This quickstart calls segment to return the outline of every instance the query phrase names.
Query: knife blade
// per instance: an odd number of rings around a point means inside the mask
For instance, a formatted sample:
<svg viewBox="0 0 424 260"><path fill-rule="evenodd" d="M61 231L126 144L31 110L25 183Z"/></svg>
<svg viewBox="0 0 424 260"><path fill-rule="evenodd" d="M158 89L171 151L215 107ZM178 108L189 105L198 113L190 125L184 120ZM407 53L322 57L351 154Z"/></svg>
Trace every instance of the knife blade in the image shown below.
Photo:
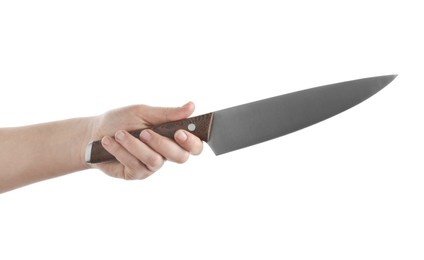
<svg viewBox="0 0 424 260"><path fill-rule="evenodd" d="M173 139L176 130L183 129L192 133L208 144L216 155L219 155L277 138L320 122L355 106L378 92L395 79L397 75L385 75L354 80L312 88L249 103L182 120L162 124L149 128L162 135ZM116 159L104 149L100 140L87 144L85 158L87 163L91 164L105 162ZM137 138L143 129L129 132Z"/></svg>

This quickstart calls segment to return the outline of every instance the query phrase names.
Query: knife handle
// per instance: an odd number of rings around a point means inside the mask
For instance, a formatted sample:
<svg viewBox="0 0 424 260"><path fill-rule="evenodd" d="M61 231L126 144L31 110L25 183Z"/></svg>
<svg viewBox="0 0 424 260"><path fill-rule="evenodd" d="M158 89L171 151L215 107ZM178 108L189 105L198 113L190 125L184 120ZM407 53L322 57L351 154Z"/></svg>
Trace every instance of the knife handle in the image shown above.
<svg viewBox="0 0 424 260"><path fill-rule="evenodd" d="M181 120L166 123L154 126L147 128L130 131L129 133L138 139L142 130L150 129L159 134L169 138L173 139L176 131L182 129L187 131L193 134L199 138L203 141L207 142L209 140L210 132L212 124L213 117L213 113L206 114ZM93 164L105 162L110 161L115 159L115 157L105 150L101 144L101 140L97 140L92 142L88 144L86 148L85 159L87 163Z"/></svg>

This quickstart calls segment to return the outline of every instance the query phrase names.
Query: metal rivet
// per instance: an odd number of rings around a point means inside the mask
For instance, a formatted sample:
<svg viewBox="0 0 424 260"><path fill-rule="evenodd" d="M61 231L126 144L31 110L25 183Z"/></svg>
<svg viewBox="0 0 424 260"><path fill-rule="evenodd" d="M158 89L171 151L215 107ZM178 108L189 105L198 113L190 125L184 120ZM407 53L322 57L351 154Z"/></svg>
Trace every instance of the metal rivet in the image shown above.
<svg viewBox="0 0 424 260"><path fill-rule="evenodd" d="M196 129L196 125L192 123L191 122L188 126L188 130L190 131L194 131Z"/></svg>

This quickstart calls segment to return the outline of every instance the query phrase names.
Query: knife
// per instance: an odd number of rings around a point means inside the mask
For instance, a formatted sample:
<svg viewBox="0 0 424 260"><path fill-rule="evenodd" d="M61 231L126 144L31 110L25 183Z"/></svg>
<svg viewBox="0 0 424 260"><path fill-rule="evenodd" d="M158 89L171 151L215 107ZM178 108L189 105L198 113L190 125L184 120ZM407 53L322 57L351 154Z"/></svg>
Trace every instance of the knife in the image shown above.
<svg viewBox="0 0 424 260"><path fill-rule="evenodd" d="M216 155L220 155L279 137L307 127L338 114L364 101L382 89L395 79L397 75L384 75L386 76L371 77L312 88L249 103L198 116L154 126L149 128L165 137L173 138L176 131L182 129L190 132L208 144ZM93 164L110 161L116 159L103 148L100 140L87 144L85 158L87 163ZM129 132L134 136L138 138L142 129Z"/></svg>

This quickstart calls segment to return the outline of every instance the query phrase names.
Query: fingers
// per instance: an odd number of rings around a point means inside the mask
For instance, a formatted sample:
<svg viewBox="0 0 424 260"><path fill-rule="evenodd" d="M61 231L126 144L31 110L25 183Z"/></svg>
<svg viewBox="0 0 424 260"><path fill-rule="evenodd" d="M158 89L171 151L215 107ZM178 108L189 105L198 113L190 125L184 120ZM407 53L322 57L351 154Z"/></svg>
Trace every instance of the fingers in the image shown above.
<svg viewBox="0 0 424 260"><path fill-rule="evenodd" d="M160 169L164 163L164 158L159 154L144 143L139 141L139 140L125 131L118 131L115 135L116 141L124 147L126 151L128 151L134 157L144 164L149 171L154 172Z"/></svg>
<svg viewBox="0 0 424 260"><path fill-rule="evenodd" d="M144 179L160 169L166 160L178 163L183 163L187 161L190 154L196 155L200 154L203 148L203 144L201 140L195 136L183 130L179 130L175 135L175 142L168 138L160 135L150 130L143 130L140 135L140 140L125 131L119 131L115 134L115 138L105 137L102 140L102 144L107 151L113 155L124 166L119 174L113 174L125 179Z"/></svg>
<svg viewBox="0 0 424 260"><path fill-rule="evenodd" d="M159 169L164 164L164 159L145 144L144 144L131 135L124 131L118 131L115 136L115 139L108 137L104 137L102 140L102 144L107 151L113 155L120 163L124 167L119 167L111 168L110 171L116 171L108 174L128 180L137 179L143 179L149 176Z"/></svg>
<svg viewBox="0 0 424 260"><path fill-rule="evenodd" d="M186 150L170 139L166 137L160 135L151 130L143 130L140 135L140 139L146 144L158 153L165 157L167 160L178 163L183 163L187 161L189 157L190 153Z"/></svg>

